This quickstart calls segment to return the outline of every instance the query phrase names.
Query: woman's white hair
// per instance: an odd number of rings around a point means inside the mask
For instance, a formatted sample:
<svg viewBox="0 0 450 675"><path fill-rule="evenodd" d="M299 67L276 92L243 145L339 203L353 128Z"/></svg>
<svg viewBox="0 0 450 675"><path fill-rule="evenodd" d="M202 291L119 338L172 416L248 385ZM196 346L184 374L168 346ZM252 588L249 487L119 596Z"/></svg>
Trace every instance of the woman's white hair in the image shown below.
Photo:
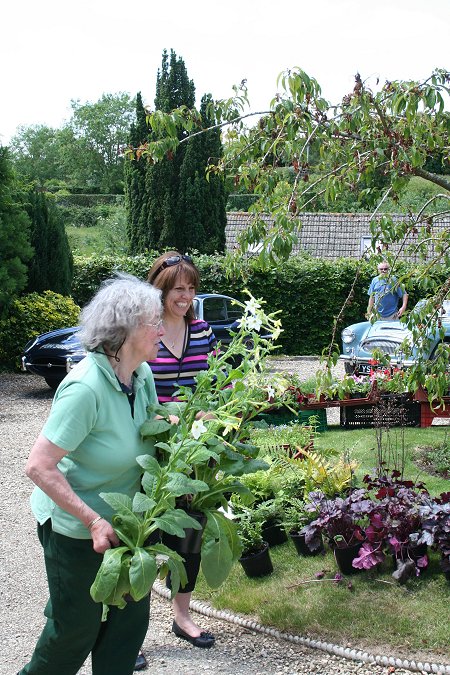
<svg viewBox="0 0 450 675"><path fill-rule="evenodd" d="M88 351L94 351L99 347L104 347L116 353L124 343L127 337L140 325L145 322L156 322L160 318L162 311L161 292L148 283L128 274L122 273L116 273L115 277L103 282L99 290L89 303L82 309L80 322L81 328L78 337Z"/></svg>

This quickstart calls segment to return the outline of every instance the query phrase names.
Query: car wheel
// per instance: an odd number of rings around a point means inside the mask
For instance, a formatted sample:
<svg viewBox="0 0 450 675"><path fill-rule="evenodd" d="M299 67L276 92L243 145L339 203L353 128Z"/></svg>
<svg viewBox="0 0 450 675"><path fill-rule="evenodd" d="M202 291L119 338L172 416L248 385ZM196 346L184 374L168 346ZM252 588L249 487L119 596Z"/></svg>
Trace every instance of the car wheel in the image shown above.
<svg viewBox="0 0 450 675"><path fill-rule="evenodd" d="M44 378L46 383L52 390L56 390L59 385L61 380L53 378L47 377Z"/></svg>

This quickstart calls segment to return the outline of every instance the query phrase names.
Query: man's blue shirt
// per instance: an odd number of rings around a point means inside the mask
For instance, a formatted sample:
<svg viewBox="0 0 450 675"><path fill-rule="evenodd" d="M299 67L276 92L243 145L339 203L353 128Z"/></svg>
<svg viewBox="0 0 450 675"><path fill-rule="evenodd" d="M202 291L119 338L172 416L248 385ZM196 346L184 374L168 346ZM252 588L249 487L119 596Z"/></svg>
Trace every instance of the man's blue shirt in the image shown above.
<svg viewBox="0 0 450 675"><path fill-rule="evenodd" d="M373 278L368 291L369 296L374 295L374 308L377 310L381 317L388 317L395 313L398 309L398 300L403 297L404 293L397 281L396 277L390 277L388 280L385 276L381 275Z"/></svg>

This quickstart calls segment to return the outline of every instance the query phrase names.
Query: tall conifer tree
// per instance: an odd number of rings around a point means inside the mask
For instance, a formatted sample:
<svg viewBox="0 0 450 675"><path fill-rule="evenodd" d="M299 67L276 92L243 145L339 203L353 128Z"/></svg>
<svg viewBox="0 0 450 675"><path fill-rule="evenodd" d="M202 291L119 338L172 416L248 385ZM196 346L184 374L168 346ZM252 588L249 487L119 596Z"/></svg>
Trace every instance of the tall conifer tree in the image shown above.
<svg viewBox="0 0 450 675"><path fill-rule="evenodd" d="M146 231L148 219L145 183L146 179L147 161L141 157L125 163L125 202L128 216L127 221L127 228L130 250L133 254L145 249L146 245L145 237L141 240ZM131 128L129 142L132 147L138 147L148 139L148 129L146 121L146 113L140 91L136 98L136 122Z"/></svg>
<svg viewBox="0 0 450 675"><path fill-rule="evenodd" d="M214 130L207 134L198 136L179 146L176 152L154 165L146 163L144 196L142 189L142 160L133 160L126 170L128 218L133 252L169 247L184 251L194 249L207 253L224 250L226 217L225 208L226 200L224 187L220 178L212 176L209 183L206 179L205 170L210 157L218 158L222 152L219 130ZM163 52L162 65L157 75L155 108L167 112L182 105L192 108L195 102L195 89L193 81L189 79L184 62L172 50L169 57L166 51ZM211 121L207 119L208 97L203 97L201 111L205 125ZM141 136L137 138L136 131L133 127L134 138L139 141L134 147L143 141L143 126ZM152 138L147 129L146 139Z"/></svg>
<svg viewBox="0 0 450 675"><path fill-rule="evenodd" d="M29 195L28 210L31 222L31 243L34 249L34 254L28 265L28 279L27 290L39 292L50 290L66 295L70 295L73 270L73 259L64 226L58 218L54 205L48 203L45 194L33 189Z"/></svg>

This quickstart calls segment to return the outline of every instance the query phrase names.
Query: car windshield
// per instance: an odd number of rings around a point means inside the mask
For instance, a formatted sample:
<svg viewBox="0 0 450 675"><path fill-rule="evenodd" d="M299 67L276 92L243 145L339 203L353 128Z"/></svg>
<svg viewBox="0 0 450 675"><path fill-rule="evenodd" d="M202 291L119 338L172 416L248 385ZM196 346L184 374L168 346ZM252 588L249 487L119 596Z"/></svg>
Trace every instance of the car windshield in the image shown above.
<svg viewBox="0 0 450 675"><path fill-rule="evenodd" d="M440 312L440 316L443 317L450 317L450 300L444 300L442 303ZM418 301L415 307L415 309L419 310L425 303L426 301L422 299L422 300Z"/></svg>

